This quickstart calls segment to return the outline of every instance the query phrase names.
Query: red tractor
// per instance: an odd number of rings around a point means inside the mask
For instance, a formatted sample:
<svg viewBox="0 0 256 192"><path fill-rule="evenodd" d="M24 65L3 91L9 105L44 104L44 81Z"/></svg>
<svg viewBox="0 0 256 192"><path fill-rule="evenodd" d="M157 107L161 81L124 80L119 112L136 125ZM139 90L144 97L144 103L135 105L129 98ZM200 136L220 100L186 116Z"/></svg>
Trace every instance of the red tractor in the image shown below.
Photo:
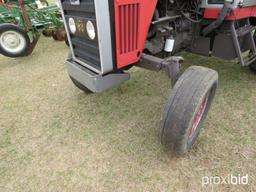
<svg viewBox="0 0 256 192"><path fill-rule="evenodd" d="M194 66L190 67L180 76L179 67L183 57L173 56L178 52L184 50L206 56L213 56L228 60L238 59L242 66L249 66L251 70L256 70L255 28L256 24L256 0L251 0L59 0L70 47L70 53L66 63L69 75L74 84L86 93L98 93L116 86L130 78L128 71L132 66L136 66L155 71L165 70L172 81L173 89L162 116L160 130L160 140L163 145L174 150L177 154L183 154L190 150L197 139L214 97L218 81L218 75L216 71L204 67Z"/></svg>

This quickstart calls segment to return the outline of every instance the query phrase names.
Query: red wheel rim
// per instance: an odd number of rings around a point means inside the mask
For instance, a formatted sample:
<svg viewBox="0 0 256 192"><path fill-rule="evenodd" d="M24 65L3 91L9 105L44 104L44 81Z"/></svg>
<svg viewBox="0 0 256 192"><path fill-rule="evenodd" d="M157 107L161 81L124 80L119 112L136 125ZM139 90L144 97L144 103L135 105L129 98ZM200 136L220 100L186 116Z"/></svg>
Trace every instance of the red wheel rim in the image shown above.
<svg viewBox="0 0 256 192"><path fill-rule="evenodd" d="M191 138L195 133L202 118L206 109L206 107L208 102L209 96L209 92L204 99L200 107L195 119L190 132L189 138Z"/></svg>

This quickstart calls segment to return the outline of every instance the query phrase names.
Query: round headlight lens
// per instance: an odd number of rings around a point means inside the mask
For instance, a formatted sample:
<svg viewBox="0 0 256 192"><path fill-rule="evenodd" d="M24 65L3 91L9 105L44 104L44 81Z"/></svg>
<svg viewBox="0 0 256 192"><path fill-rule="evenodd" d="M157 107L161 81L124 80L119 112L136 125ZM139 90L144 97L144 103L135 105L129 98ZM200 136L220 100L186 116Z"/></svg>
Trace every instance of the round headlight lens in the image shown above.
<svg viewBox="0 0 256 192"><path fill-rule="evenodd" d="M73 18L69 18L68 22L70 31L72 34L76 33L76 27L75 20Z"/></svg>
<svg viewBox="0 0 256 192"><path fill-rule="evenodd" d="M88 35L90 39L94 40L96 36L95 28L92 22L90 21L89 20L86 24L86 28Z"/></svg>

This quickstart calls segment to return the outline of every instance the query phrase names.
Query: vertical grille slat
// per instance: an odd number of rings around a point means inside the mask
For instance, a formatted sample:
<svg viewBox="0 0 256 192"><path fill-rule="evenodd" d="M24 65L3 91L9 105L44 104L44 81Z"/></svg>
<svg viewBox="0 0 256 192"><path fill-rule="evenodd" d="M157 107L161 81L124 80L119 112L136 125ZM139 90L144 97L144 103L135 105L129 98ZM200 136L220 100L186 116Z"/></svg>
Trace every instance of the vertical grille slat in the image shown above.
<svg viewBox="0 0 256 192"><path fill-rule="evenodd" d="M129 52L129 49L128 51L129 47L129 26L130 28L129 23L129 14L128 16L129 12L128 9L129 5L128 5L126 6L125 7L125 19L126 17L125 24L125 31L126 35L125 44L125 52Z"/></svg>
<svg viewBox="0 0 256 192"><path fill-rule="evenodd" d="M134 40L136 49L138 49L138 37L137 36L139 31L138 28L139 23L139 19L135 19L136 23L135 32L136 35ZM139 5L138 3L135 7L135 15L136 13L135 18L139 18Z"/></svg>
<svg viewBox="0 0 256 192"><path fill-rule="evenodd" d="M132 16L132 5L129 5L129 27L130 25L129 32L129 39L132 39L132 32L133 28L132 21L133 17ZM131 40L131 43L129 45L129 50L130 52L133 48L132 44L133 44Z"/></svg>
<svg viewBox="0 0 256 192"><path fill-rule="evenodd" d="M131 19L133 22L135 18L134 11L134 6L135 8L134 4L132 5L131 6ZM131 37L132 41L132 49L134 49L134 39L133 41L134 37L134 33L135 35L134 30L134 25L131 29L132 39Z"/></svg>
<svg viewBox="0 0 256 192"><path fill-rule="evenodd" d="M120 5L118 9L119 11L120 24L119 26L120 42L119 40L120 46L120 54L126 54L134 51L138 49L138 41L139 15L139 4L137 3L132 3L134 4L130 4Z"/></svg>

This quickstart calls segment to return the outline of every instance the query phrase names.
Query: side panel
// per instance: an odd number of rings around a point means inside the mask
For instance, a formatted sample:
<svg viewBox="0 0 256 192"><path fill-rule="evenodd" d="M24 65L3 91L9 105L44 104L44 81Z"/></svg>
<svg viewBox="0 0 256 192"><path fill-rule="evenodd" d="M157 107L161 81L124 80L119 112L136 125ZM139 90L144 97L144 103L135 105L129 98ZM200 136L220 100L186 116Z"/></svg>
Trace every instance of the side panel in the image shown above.
<svg viewBox="0 0 256 192"><path fill-rule="evenodd" d="M251 6L255 6L256 5L256 1L254 0L244 0L243 5L244 7Z"/></svg>
<svg viewBox="0 0 256 192"><path fill-rule="evenodd" d="M222 8L223 6L224 0L203 0L202 3L201 7L204 8ZM241 1L242 0L234 0L234 2L232 4L232 8L238 8Z"/></svg>
<svg viewBox="0 0 256 192"><path fill-rule="evenodd" d="M147 36L148 31L150 26L157 2L157 0L115 0L114 4L115 8L115 20L116 42L116 50L117 68L119 69L134 63L138 62L141 56Z"/></svg>

